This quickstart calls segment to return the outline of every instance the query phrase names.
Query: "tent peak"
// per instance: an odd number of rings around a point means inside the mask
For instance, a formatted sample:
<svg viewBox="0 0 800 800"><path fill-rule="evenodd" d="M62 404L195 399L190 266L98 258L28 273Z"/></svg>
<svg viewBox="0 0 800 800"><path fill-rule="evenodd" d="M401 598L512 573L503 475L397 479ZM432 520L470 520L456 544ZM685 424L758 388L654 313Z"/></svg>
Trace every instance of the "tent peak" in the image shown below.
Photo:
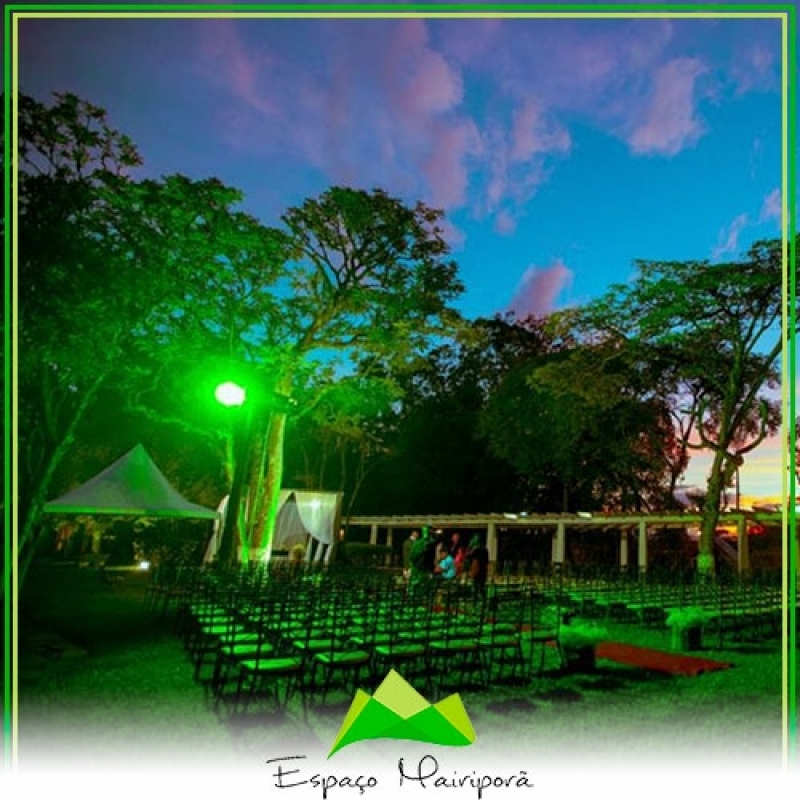
<svg viewBox="0 0 800 800"><path fill-rule="evenodd" d="M45 513L98 514L137 517L168 517L177 518L218 519L218 512L191 502L182 496L168 481L141 443L137 444L108 467L80 486L45 504L44 509Z"/></svg>

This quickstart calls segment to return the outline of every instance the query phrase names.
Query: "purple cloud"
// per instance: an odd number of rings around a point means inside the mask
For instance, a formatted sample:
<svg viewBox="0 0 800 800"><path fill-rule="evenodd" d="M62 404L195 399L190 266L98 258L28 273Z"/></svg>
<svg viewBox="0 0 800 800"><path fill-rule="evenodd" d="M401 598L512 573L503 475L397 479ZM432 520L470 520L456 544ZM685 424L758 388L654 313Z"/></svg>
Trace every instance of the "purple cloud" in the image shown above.
<svg viewBox="0 0 800 800"><path fill-rule="evenodd" d="M509 307L516 317L521 319L528 316L543 317L553 311L560 293L572 282L573 272L565 265L561 259L556 259L552 264L544 268L533 266L528 268L522 277Z"/></svg>
<svg viewBox="0 0 800 800"><path fill-rule="evenodd" d="M206 75L223 92L225 111L220 117L223 137L233 146L283 160L289 152L320 172L330 181L387 188L450 210L467 204L470 164L482 149L481 134L474 120L463 110L464 84L460 67L433 46L425 19L407 19L400 21L361 20L359 24L312 20L292 26L292 38L272 39L272 49L264 49L264 37L253 36L253 29L225 19L208 30ZM301 59L295 45L301 40L313 56Z"/></svg>
<svg viewBox="0 0 800 800"><path fill-rule="evenodd" d="M221 20L208 24L202 75L213 87L211 102L218 107L219 132L232 147L283 165L294 160L327 181L381 187L409 198L420 198L449 212L465 209L472 218L487 219L500 234L513 234L538 188L547 180L558 159L571 155L570 126L576 121L625 140L633 153L670 156L695 143L705 131L697 110L717 72L696 57L675 57L677 22L663 19L618 21L587 26L564 20L435 20L414 18L387 20L290 20L283 24ZM759 69L768 70L770 51L753 47L751 54Z"/></svg>
<svg viewBox="0 0 800 800"><path fill-rule="evenodd" d="M511 135L511 159L515 161L526 161L538 154L553 152L566 152L570 149L571 141L568 131L558 123L546 120L541 104L530 98L515 110Z"/></svg>
<svg viewBox="0 0 800 800"><path fill-rule="evenodd" d="M764 222L775 221L780 223L782 219L782 210L781 193L780 189L776 188L765 197L759 215L759 221Z"/></svg>
<svg viewBox="0 0 800 800"><path fill-rule="evenodd" d="M471 120L466 119L453 122L443 122L431 124L429 132L431 145L431 153L422 166L431 190L430 203L445 208L453 208L463 206L467 200L467 191L469 175L467 166L468 158L479 153L481 149L481 141L477 128Z"/></svg>
<svg viewBox="0 0 800 800"><path fill-rule="evenodd" d="M770 89L779 85L780 77L780 59L778 54L761 42L756 42L737 53L731 64L730 73L738 94L756 90Z"/></svg>
<svg viewBox="0 0 800 800"><path fill-rule="evenodd" d="M463 82L459 71L438 52L431 48L425 22L415 17L398 23L386 52L385 71L389 91L394 106L406 114L412 116L443 113L457 107L463 101Z"/></svg>
<svg viewBox="0 0 800 800"><path fill-rule="evenodd" d="M655 76L651 101L644 119L638 124L629 137L629 144L633 152L641 154L656 153L666 155L674 155L695 142L703 132L703 125L696 116L695 99L695 82L706 70L702 62L693 58L680 58L671 61L659 68Z"/></svg>
<svg viewBox="0 0 800 800"><path fill-rule="evenodd" d="M494 231L501 235L511 235L516 231L518 221L508 210L501 210L495 218L494 227Z"/></svg>
<svg viewBox="0 0 800 800"><path fill-rule="evenodd" d="M268 115L277 113L277 106L270 99L264 86L268 85L272 70L273 62L264 49L254 53L247 50L233 20L219 20L212 31L205 29L210 35L205 36L202 61L204 69L209 77L213 75L220 82L226 85L230 93L250 109Z"/></svg>
<svg viewBox="0 0 800 800"><path fill-rule="evenodd" d="M742 213L737 216L726 229L720 232L718 239L718 243L712 251L712 258L716 260L739 251L739 239L742 232L749 222L747 213Z"/></svg>

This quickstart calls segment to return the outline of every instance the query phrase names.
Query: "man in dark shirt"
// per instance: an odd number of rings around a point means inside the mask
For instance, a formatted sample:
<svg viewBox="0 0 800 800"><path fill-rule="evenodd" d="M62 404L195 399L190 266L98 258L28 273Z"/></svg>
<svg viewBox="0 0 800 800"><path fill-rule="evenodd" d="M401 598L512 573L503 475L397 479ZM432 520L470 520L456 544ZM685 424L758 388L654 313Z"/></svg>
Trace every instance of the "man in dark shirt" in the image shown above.
<svg viewBox="0 0 800 800"><path fill-rule="evenodd" d="M476 600L484 597L486 593L486 588L488 579L489 557L488 549L482 543L479 537L476 534L471 541L467 553L467 557L469 561L470 576L472 580L473 588L473 595Z"/></svg>
<svg viewBox="0 0 800 800"><path fill-rule="evenodd" d="M403 559L403 568L405 577L408 578L410 574L411 564L411 554L414 543L419 539L419 532L414 529L403 543L402 553Z"/></svg>
<svg viewBox="0 0 800 800"><path fill-rule="evenodd" d="M425 579L431 575L432 569L427 568L427 557L430 543L427 529L423 528L422 536L418 538L412 543L409 554L409 587L412 588L419 586Z"/></svg>

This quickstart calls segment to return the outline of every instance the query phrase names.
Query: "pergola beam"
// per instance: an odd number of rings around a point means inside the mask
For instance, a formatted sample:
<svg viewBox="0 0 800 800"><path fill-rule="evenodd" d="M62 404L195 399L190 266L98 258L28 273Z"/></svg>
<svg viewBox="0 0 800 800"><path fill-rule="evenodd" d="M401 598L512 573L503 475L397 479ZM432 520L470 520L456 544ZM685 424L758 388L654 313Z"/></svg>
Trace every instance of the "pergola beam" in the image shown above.
<svg viewBox="0 0 800 800"><path fill-rule="evenodd" d="M568 527L594 528L599 527L621 531L620 552L620 565L627 566L629 558L628 542L629 530L638 528L638 541L637 560L640 571L646 571L648 563L647 528L653 526L688 526L702 522L702 515L694 512L668 512L647 514L610 512L596 513L583 512L576 514L561 513L545 514L497 514L352 516L343 520L345 525L351 527L369 527L371 544L377 544L379 528L387 529L387 544L391 544L393 531L397 529L418 529L424 526L432 528L482 529L486 531L486 542L491 561L497 561L498 541L498 529L529 528L553 528L552 559L553 564L563 564L565 560L567 531ZM750 568L749 547L746 532L748 522L784 522L781 512L752 512L739 510L735 512L722 512L719 517L719 524L734 524L737 530L738 569L743 572Z"/></svg>

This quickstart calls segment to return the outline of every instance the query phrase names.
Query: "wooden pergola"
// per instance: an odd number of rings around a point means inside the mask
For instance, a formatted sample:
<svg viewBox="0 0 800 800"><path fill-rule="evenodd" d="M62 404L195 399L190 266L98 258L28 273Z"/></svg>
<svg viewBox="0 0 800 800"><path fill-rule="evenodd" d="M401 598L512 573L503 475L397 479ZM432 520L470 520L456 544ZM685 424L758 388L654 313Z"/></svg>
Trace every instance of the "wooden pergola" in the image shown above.
<svg viewBox="0 0 800 800"><path fill-rule="evenodd" d="M552 528L552 565L564 565L568 528L599 528L620 532L619 566L624 567L630 566L629 538L631 532L638 532L636 562L640 571L646 571L648 566L648 528L685 527L701 524L702 514L695 512L626 513L608 512L580 512L574 513L520 514L499 513L479 514L352 516L341 520L346 528L366 527L370 529L370 544L393 545L395 531L419 529L426 526L432 529L484 529L491 562L497 562L498 531L517 528ZM737 533L737 566L739 572L750 571L750 558L747 526L755 523L770 524L781 523L785 532L786 516L778 512L757 512L741 510L721 512L717 525L735 526Z"/></svg>

